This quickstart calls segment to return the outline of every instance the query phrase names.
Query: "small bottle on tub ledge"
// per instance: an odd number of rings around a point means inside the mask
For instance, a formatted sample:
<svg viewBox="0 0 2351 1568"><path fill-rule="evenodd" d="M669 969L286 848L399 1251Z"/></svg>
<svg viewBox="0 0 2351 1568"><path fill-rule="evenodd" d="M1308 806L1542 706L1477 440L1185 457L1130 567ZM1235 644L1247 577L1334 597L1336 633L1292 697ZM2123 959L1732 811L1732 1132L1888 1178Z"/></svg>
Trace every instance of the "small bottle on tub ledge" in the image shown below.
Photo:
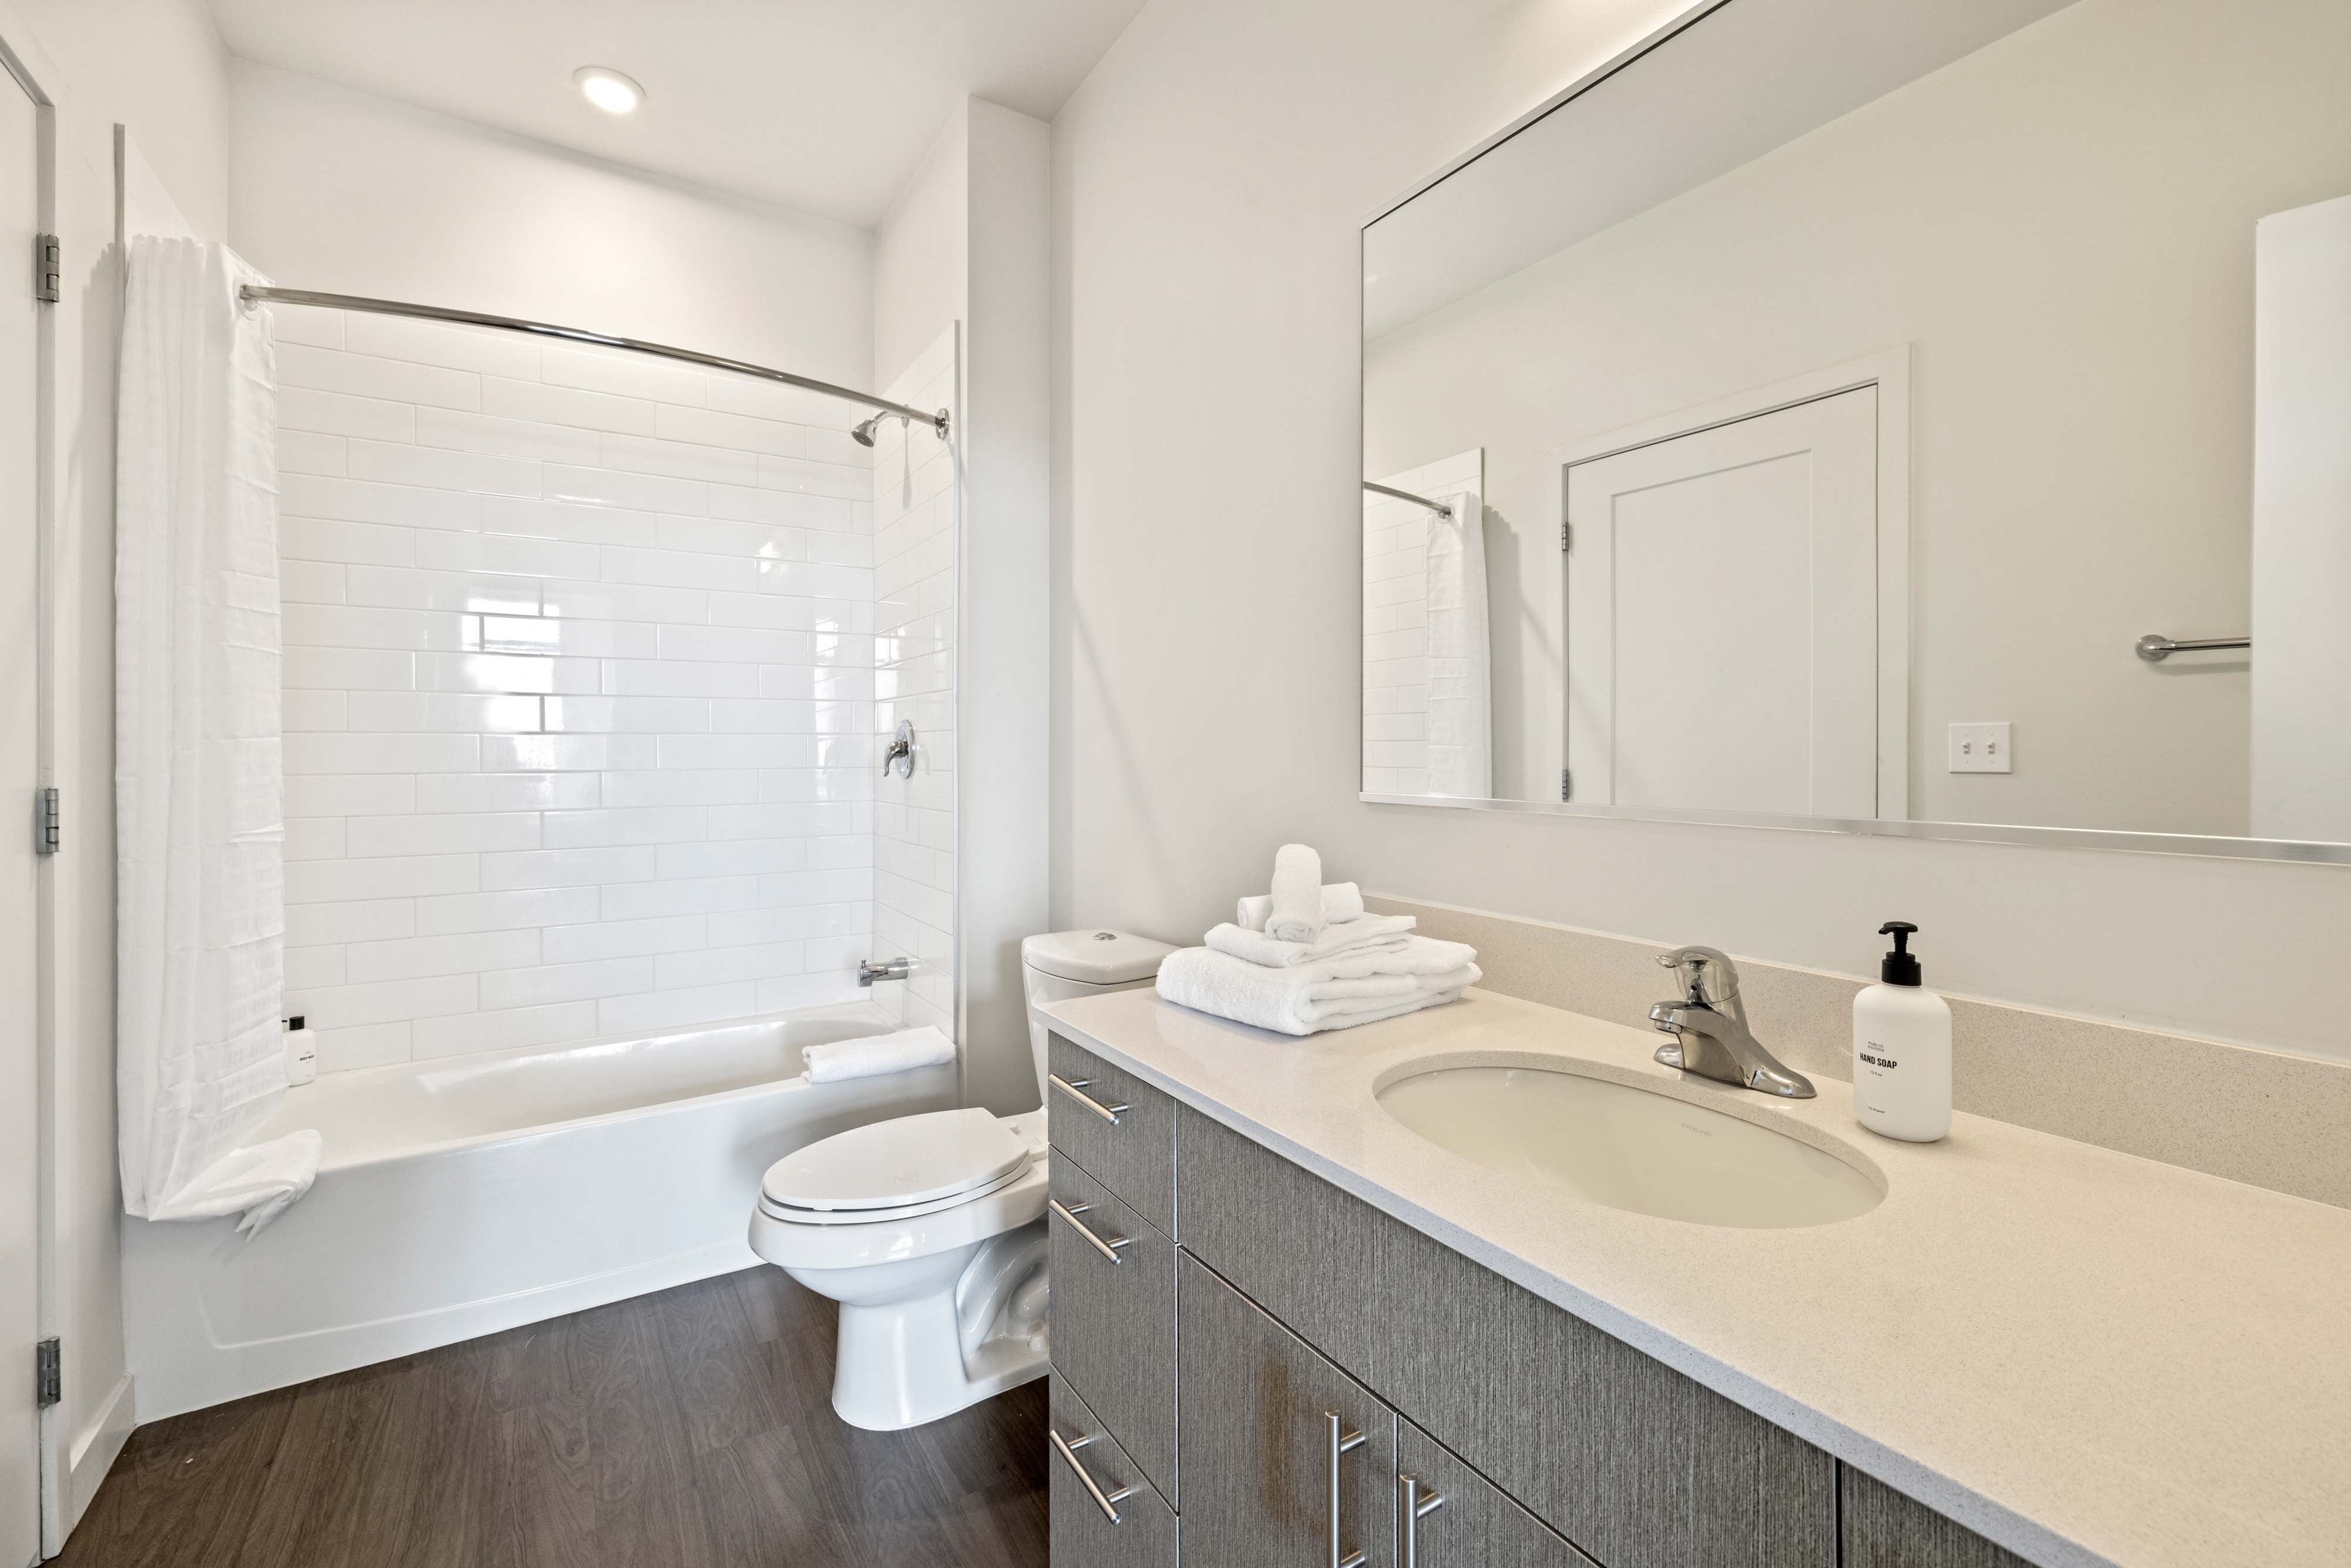
<svg viewBox="0 0 2351 1568"><path fill-rule="evenodd" d="M1941 997L1923 986L1920 961L1907 950L1907 941L1918 927L1897 920L1880 926L1880 935L1892 935L1895 947L1881 962L1881 983L1861 990L1854 1003L1853 1089L1856 1116L1865 1127L1887 1137L1912 1142L1934 1142L1949 1134L1952 1108L1950 1009Z"/></svg>

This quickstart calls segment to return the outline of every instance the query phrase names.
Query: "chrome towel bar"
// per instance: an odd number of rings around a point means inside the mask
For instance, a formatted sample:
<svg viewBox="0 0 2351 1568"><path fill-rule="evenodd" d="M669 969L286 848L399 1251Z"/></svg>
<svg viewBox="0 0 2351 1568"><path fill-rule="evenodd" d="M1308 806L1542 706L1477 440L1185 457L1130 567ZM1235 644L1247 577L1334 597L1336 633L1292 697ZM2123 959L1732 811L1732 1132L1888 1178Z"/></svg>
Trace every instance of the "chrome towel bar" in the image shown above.
<svg viewBox="0 0 2351 1568"><path fill-rule="evenodd" d="M2135 645L2137 656L2150 663L2159 663L2174 653L2211 650L2249 649L2252 643L2250 636L2195 639L2173 639L2163 634L2151 632L2139 638Z"/></svg>

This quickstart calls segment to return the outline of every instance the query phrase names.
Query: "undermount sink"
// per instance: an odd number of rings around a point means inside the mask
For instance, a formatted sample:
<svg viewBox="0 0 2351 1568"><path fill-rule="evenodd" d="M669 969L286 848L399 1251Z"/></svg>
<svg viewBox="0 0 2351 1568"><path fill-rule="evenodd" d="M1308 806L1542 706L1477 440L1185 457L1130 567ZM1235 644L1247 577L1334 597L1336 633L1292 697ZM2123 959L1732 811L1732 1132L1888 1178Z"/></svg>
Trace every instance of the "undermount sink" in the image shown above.
<svg viewBox="0 0 2351 1568"><path fill-rule="evenodd" d="M1759 1228L1815 1226L1851 1218L1874 1207L1885 1195L1879 1181L1860 1168L1805 1142L1741 1118L1670 1096L1570 1071L1520 1066L1468 1065L1411 1069L1376 1091L1377 1103L1407 1129L1487 1169L1634 1213L1719 1226Z"/></svg>

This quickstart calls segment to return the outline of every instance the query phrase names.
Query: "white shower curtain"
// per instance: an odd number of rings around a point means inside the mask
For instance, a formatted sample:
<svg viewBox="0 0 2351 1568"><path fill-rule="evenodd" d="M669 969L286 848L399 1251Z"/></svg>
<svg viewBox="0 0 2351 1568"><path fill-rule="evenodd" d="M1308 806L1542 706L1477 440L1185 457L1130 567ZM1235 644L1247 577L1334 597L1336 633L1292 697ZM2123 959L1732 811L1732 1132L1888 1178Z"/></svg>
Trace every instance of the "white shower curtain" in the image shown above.
<svg viewBox="0 0 2351 1568"><path fill-rule="evenodd" d="M1491 798L1490 648L1489 639L1489 600L1480 497L1465 491L1444 498L1453 516L1429 519L1426 574L1429 692L1426 731L1431 794L1482 800Z"/></svg>
<svg viewBox="0 0 2351 1568"><path fill-rule="evenodd" d="M128 1212L152 1219L192 1219L242 1212L241 1228L258 1231L310 1187L321 1148L313 1131L244 1146L281 1101L287 1085L282 1030L283 829L273 360L266 317L237 300L240 283L266 281L219 244L139 236L130 245L120 380L117 466L118 1095L121 1178Z"/></svg>

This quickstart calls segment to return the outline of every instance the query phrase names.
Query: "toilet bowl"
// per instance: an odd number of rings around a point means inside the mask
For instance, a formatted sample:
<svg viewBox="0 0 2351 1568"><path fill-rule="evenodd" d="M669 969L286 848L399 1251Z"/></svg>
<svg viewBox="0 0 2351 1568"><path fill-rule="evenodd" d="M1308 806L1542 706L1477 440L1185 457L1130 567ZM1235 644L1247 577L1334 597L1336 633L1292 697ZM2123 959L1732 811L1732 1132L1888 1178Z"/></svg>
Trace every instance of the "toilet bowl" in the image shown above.
<svg viewBox="0 0 2351 1568"><path fill-rule="evenodd" d="M832 1406L844 1421L865 1429L895 1430L935 1420L1047 1371L1047 1108L1002 1118L973 1107L872 1123L811 1144L777 1161L765 1174L750 1223L749 1246L799 1283L841 1303ZM1029 937L1022 947L1033 1063L1041 1098L1046 1079L1046 1032L1034 1009L1046 1002L1149 984L1169 946L1143 937L1090 930Z"/></svg>

